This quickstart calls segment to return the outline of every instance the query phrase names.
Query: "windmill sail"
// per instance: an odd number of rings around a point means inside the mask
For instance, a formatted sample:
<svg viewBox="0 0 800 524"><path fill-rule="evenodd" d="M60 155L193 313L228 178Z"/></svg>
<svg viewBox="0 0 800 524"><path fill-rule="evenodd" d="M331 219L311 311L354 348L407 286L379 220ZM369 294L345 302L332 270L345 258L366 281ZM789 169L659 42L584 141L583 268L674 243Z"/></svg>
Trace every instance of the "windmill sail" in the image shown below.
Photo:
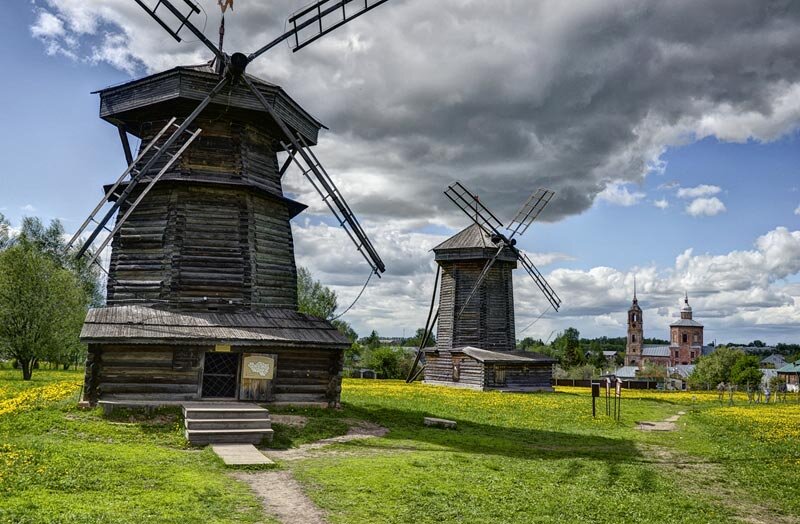
<svg viewBox="0 0 800 524"><path fill-rule="evenodd" d="M521 235L525 233L530 225L539 215L555 194L553 191L545 189L539 189L530 196L506 228L511 232L508 238L513 238L517 233Z"/></svg>
<svg viewBox="0 0 800 524"><path fill-rule="evenodd" d="M266 110L270 118L278 127L289 143L283 142L284 148L291 149L290 154L317 191L322 195L323 199L339 221L341 226L346 230L360 252L368 262L375 273L379 274L385 272L385 266L371 242L325 170L310 150L305 147L305 142L295 136L258 89L246 76L241 76L243 80ZM310 178L313 173L314 179Z"/></svg>
<svg viewBox="0 0 800 524"><path fill-rule="evenodd" d="M489 235L502 237L500 230L503 226L497 217L481 203L477 195L471 192L460 182L456 182L445 190L444 193L447 197Z"/></svg>
<svg viewBox="0 0 800 524"><path fill-rule="evenodd" d="M531 277L550 303L554 310L558 311L561 304L561 300L553 289L544 278L541 273L533 264L525 253L521 251L518 251L518 260Z"/></svg>

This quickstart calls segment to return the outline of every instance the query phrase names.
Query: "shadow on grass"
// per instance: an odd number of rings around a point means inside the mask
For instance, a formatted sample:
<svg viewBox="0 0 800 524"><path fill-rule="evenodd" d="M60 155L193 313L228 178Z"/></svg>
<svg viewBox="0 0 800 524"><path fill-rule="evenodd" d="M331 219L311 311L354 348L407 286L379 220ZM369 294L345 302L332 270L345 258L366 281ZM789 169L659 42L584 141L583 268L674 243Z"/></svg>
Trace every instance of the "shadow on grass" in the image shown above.
<svg viewBox="0 0 800 524"><path fill-rule="evenodd" d="M347 443L348 447L378 450L382 449L391 450L424 451L476 454L520 459L557 460L585 458L607 462L609 466L609 476L613 478L618 476L617 464L642 461L642 454L631 440L535 429L512 428L466 420L455 419L458 426L456 430L423 427L423 418L431 414L421 410L381 407L376 406L368 407L345 405L341 411L335 412L319 409L297 409L293 411L310 417L333 418L352 418L366 420L388 428L390 432L379 443L370 439L356 440Z"/></svg>

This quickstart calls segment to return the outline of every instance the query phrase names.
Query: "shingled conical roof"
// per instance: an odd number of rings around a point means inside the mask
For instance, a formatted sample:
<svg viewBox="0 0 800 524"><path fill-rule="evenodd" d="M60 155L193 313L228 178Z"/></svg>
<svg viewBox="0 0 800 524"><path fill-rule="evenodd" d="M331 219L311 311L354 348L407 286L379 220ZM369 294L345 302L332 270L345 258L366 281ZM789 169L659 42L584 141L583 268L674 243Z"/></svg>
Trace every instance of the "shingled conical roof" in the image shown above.
<svg viewBox="0 0 800 524"><path fill-rule="evenodd" d="M485 232L481 227L476 224L472 224L433 248L436 260L443 260L487 258L493 257L496 253L499 246L493 243L490 235ZM516 256L510 249L505 248L498 259L512 261L516 261Z"/></svg>

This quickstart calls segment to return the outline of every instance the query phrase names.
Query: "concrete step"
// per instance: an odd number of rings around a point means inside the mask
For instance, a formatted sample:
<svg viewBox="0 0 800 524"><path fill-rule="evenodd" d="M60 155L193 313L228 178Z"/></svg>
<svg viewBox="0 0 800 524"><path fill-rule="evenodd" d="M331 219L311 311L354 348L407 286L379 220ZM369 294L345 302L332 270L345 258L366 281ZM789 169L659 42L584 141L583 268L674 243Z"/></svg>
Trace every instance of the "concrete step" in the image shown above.
<svg viewBox="0 0 800 524"><path fill-rule="evenodd" d="M260 429L264 430L271 429L271 422L269 418L264 419L248 418L241 419L219 418L203 419L187 418L185 421L185 427L190 430L216 430L239 429Z"/></svg>
<svg viewBox="0 0 800 524"><path fill-rule="evenodd" d="M196 445L231 443L242 443L257 444L261 443L263 439L271 440L273 435L273 429L228 429L226 430L185 430L185 436L190 443Z"/></svg>

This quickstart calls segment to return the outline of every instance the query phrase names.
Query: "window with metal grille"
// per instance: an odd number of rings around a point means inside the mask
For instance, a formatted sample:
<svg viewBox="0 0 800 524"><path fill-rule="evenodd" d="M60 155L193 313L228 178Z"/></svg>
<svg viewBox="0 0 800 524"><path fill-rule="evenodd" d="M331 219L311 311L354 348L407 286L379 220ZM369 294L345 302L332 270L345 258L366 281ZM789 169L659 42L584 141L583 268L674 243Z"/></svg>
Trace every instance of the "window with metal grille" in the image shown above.
<svg viewBox="0 0 800 524"><path fill-rule="evenodd" d="M202 397L223 398L236 398L236 393L237 379L239 360L239 354L235 353L212 353L210 352L205 354L203 374L202 391Z"/></svg>

